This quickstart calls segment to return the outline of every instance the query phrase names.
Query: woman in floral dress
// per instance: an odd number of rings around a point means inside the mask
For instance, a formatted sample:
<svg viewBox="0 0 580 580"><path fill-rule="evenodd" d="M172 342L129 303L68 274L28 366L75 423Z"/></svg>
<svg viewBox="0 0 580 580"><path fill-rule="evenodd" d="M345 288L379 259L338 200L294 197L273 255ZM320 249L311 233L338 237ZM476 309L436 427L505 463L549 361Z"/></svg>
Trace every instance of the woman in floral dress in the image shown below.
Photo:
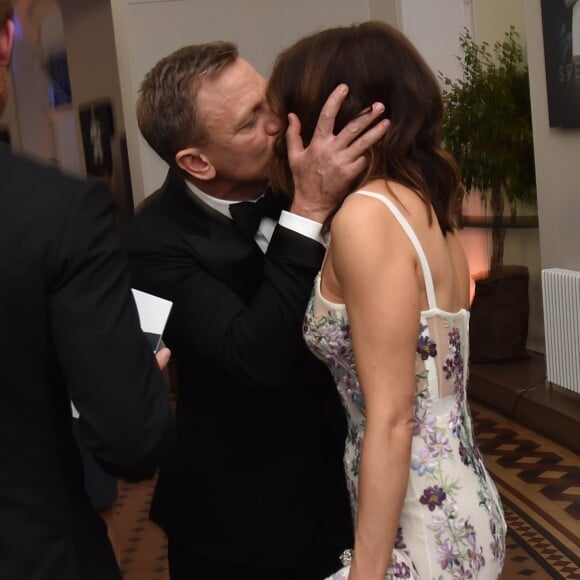
<svg viewBox="0 0 580 580"><path fill-rule="evenodd" d="M335 85L346 82L350 91L335 124L336 132L372 103L383 102L391 124L385 139L367 152L368 169L361 174L329 223L331 241L305 317L304 335L309 348L331 368L350 423L344 461L356 529L354 549L343 555L343 566L332 578L353 580L412 579L495 579L500 576L504 558L506 528L500 500L475 443L466 395L468 362L469 278L467 264L452 218L459 185L455 164L441 146L442 99L436 79L418 52L402 34L382 23L369 23L323 31L305 38L278 56L269 85L269 102L283 120L291 113L300 118L302 140L308 144L315 131L318 112ZM277 141L273 185L284 192L293 189L284 137Z"/></svg>

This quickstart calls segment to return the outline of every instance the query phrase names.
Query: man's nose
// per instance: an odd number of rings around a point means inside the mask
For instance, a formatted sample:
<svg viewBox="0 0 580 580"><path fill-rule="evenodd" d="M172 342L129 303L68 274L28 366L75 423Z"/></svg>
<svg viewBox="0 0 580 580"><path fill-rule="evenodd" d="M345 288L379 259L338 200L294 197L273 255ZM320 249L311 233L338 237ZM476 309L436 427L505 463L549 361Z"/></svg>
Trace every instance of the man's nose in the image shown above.
<svg viewBox="0 0 580 580"><path fill-rule="evenodd" d="M266 122L265 126L265 130L267 134L271 136L275 136L279 134L282 129L282 125L279 118L273 113L269 111L269 116Z"/></svg>

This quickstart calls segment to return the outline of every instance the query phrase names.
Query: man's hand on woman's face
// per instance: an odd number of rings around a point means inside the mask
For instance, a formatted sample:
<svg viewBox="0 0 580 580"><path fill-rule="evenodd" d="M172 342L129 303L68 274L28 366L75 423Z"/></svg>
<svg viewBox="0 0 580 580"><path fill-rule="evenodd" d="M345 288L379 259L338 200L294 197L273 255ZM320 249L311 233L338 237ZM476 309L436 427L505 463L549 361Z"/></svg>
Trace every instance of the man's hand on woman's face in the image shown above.
<svg viewBox="0 0 580 580"><path fill-rule="evenodd" d="M384 120L367 130L370 125L383 114L385 109L383 104L377 103L351 121L335 136L334 131L335 119L348 92L347 85L339 85L330 95L321 111L315 133L309 145L305 149L300 134L301 127L298 117L291 113L289 117L289 125L286 135L289 162L293 175L295 187L292 211L320 222L324 221L337 202L347 193L348 185L367 167L367 160L364 154L369 147L377 142L386 134L389 124L389 120Z"/></svg>

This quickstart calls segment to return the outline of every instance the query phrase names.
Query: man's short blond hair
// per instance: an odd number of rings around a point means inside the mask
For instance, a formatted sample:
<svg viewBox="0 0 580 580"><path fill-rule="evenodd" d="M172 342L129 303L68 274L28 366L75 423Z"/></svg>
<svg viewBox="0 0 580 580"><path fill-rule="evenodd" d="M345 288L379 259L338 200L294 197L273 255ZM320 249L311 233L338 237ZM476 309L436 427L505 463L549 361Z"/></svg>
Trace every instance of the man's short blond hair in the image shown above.
<svg viewBox="0 0 580 580"><path fill-rule="evenodd" d="M161 59L146 75L141 85L137 105L137 119L139 128L143 136L156 153L171 166L175 166L175 155L181 150L189 147L202 145L208 140L197 104L197 94L202 80L218 74L239 57L236 45L230 42L217 41L209 43L184 47Z"/></svg>

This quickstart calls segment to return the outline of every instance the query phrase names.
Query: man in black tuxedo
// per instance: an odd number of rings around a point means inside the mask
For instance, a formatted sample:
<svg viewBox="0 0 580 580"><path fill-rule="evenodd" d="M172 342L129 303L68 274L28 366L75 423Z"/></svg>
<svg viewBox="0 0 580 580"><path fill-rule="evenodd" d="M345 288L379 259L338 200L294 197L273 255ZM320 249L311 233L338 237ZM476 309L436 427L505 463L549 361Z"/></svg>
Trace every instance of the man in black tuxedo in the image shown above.
<svg viewBox="0 0 580 580"><path fill-rule="evenodd" d="M134 286L174 301L165 336L178 367L177 437L167 463L162 467L150 514L168 535L171 580L198 578L217 580L320 580L340 567L339 554L352 544L352 528L342 466L345 432L344 415L333 383L324 366L307 352L301 334L303 315L325 251L320 238L321 225L334 203L334 197L365 167L364 147L384 135L385 127L377 126L360 138L360 134L380 113L379 109L370 110L335 137L332 131L335 116L347 89L339 86L321 112L318 135L306 151L302 148L298 119L292 118L287 137L294 170L295 189L291 203L267 190L268 173L280 124L265 99L266 82L229 42L217 42L183 48L158 62L143 80L137 107L138 123L144 137L170 168L164 185L144 202L128 229L126 238Z"/></svg>
<svg viewBox="0 0 580 580"><path fill-rule="evenodd" d="M85 491L81 461L72 431L71 398L80 413L79 437L111 475L138 479L152 476L172 422L166 387L140 326L130 287L126 259L114 230L110 194L101 181L81 181L12 154L8 146L0 143L0 351L2 358L2 376L0 380L0 576L1 580L121 580L104 522L91 505ZM5 107L8 70L14 34L10 1L0 0L0 111ZM167 361L168 350L159 358Z"/></svg>

